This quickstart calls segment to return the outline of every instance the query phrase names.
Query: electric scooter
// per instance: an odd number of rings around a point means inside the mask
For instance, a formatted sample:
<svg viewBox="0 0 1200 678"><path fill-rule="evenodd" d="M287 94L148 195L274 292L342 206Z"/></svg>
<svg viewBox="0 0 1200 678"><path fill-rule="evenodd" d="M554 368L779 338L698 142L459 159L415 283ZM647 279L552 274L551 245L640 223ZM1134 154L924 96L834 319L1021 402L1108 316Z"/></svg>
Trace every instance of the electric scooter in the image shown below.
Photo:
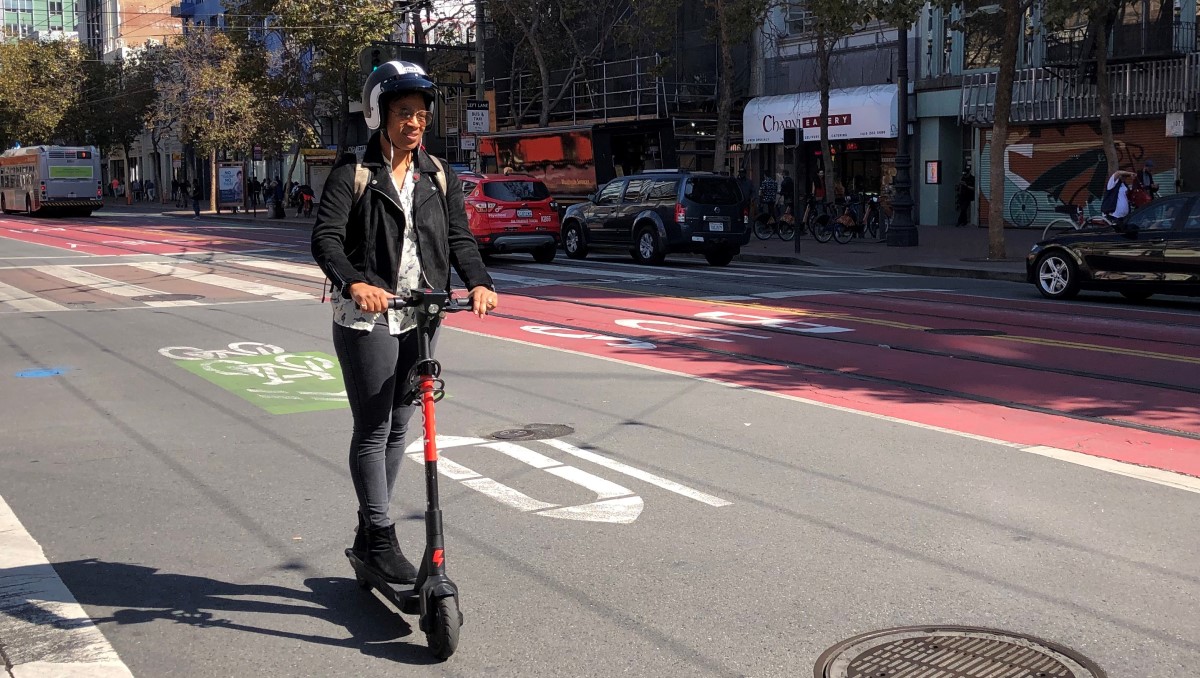
<svg viewBox="0 0 1200 678"><path fill-rule="evenodd" d="M387 582L378 572L367 566L348 548L345 553L353 567L358 585L364 589L375 589L404 614L419 614L421 630L425 633L429 650L440 659L448 659L457 649L460 628L463 622L457 587L445 573L442 513L439 507L435 405L444 395L444 384L440 378L441 365L431 357L431 337L446 313L469 310L469 306L452 299L447 291L426 290L412 291L409 299L395 298L389 303L392 309L416 307L419 337L419 359L408 375L404 403L413 404L419 400L424 422L424 461L427 504L425 513L426 545L415 583L409 588Z"/></svg>

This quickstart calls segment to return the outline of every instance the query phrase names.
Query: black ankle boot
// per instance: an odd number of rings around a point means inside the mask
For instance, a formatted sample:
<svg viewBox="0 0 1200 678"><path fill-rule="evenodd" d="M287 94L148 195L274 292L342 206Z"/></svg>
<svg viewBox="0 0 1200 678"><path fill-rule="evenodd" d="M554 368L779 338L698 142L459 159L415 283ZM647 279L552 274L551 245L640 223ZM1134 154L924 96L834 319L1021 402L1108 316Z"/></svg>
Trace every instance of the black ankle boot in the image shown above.
<svg viewBox="0 0 1200 678"><path fill-rule="evenodd" d="M392 583L406 584L415 582L417 572L413 564L406 559L400 550L395 530L395 524L384 528L368 527L367 531L368 537L367 552L364 563L380 572L384 579Z"/></svg>
<svg viewBox="0 0 1200 678"><path fill-rule="evenodd" d="M355 535L352 547L352 550L356 557L365 561L368 549L367 522L365 516L360 512L357 513L358 525L355 531Z"/></svg>

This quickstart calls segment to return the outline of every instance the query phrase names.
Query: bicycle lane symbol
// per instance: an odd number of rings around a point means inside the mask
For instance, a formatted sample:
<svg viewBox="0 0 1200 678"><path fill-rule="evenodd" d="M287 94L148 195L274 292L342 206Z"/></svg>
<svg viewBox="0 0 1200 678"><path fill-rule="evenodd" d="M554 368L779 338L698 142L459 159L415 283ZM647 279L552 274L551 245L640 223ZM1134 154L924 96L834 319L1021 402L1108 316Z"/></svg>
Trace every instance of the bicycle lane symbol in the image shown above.
<svg viewBox="0 0 1200 678"><path fill-rule="evenodd" d="M257 342L234 342L219 350L180 346L161 348L158 354L175 361L177 365L273 414L284 414L343 408L348 405L339 366L333 356L318 352L287 352L279 346Z"/></svg>
<svg viewBox="0 0 1200 678"><path fill-rule="evenodd" d="M437 436L439 452L438 472L513 509L545 517L579 521L629 524L637 519L644 507L643 499L628 488L571 465L566 464L523 445L472 437ZM520 491L477 472L446 457L440 450L470 447L494 451L587 489L597 495L594 501L577 505L563 506L533 498ZM732 503L588 450L584 450L559 439L546 439L532 442L592 463L710 506L718 508ZM424 463L422 440L416 440L406 448L406 456L418 463Z"/></svg>

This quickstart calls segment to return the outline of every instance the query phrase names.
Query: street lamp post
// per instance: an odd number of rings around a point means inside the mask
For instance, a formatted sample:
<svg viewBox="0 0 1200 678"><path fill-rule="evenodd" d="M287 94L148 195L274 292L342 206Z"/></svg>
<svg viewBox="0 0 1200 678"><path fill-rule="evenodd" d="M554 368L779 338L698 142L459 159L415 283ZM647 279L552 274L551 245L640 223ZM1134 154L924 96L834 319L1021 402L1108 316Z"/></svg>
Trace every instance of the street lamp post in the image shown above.
<svg viewBox="0 0 1200 678"><path fill-rule="evenodd" d="M908 115L908 30L905 24L898 29L898 68L897 73L898 99L898 126L897 153L895 161L896 173L893 183L893 219L887 235L887 246L902 247L918 246L918 229L912 218L911 175L911 158L909 154Z"/></svg>

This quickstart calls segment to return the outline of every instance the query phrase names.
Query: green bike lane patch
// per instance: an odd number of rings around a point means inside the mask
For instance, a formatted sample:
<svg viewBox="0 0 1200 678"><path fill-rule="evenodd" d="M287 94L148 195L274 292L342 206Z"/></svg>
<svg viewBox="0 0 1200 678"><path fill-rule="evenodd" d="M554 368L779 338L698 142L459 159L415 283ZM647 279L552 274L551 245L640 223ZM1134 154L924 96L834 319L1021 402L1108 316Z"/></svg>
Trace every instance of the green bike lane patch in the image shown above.
<svg viewBox="0 0 1200 678"><path fill-rule="evenodd" d="M160 349L159 353L180 367L232 393L272 414L291 414L349 407L339 364L334 356L316 351L290 352L276 346L254 342L235 342L227 348L207 350L190 347L172 347Z"/></svg>

